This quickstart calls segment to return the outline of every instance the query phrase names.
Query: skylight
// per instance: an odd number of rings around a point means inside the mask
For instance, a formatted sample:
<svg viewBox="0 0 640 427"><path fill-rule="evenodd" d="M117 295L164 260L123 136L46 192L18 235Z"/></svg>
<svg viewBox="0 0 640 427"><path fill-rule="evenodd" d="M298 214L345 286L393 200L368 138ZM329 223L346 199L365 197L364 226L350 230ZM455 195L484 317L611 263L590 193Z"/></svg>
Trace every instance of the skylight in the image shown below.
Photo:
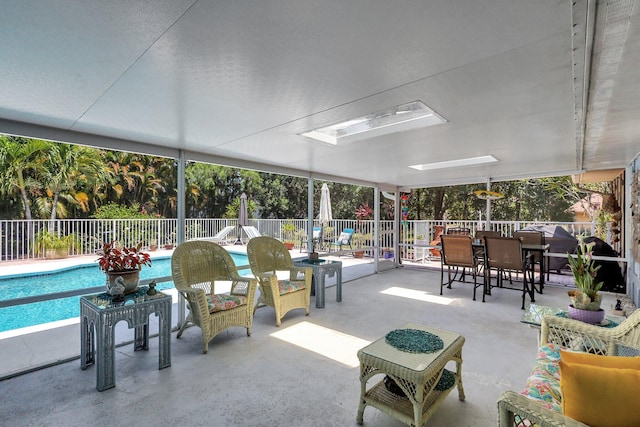
<svg viewBox="0 0 640 427"><path fill-rule="evenodd" d="M497 162L498 161L494 156L490 155L476 157L460 159L438 162L422 164L413 165L409 167L422 171L429 170L467 166L489 163Z"/></svg>
<svg viewBox="0 0 640 427"><path fill-rule="evenodd" d="M389 108L384 110L312 130L300 134L300 135L334 145L340 143L353 141L412 129L436 125L448 121L420 101L414 101L408 103Z"/></svg>

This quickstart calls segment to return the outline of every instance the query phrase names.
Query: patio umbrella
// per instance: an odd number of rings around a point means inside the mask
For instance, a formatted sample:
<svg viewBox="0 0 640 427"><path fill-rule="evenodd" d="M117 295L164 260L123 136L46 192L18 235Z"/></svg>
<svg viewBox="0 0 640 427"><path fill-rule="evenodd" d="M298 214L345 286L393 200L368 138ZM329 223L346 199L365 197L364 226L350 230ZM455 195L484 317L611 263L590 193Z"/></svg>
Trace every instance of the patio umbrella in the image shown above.
<svg viewBox="0 0 640 427"><path fill-rule="evenodd" d="M246 193L245 195L244 191L240 197L240 201L238 221L238 239L234 244L242 244L241 237L241 228L248 225L247 198Z"/></svg>
<svg viewBox="0 0 640 427"><path fill-rule="evenodd" d="M324 225L329 223L332 219L332 213L330 197L330 193L328 187L326 183L324 183L321 188L320 208L319 212L318 219L321 225L320 241L322 242L323 238L324 238L323 233Z"/></svg>

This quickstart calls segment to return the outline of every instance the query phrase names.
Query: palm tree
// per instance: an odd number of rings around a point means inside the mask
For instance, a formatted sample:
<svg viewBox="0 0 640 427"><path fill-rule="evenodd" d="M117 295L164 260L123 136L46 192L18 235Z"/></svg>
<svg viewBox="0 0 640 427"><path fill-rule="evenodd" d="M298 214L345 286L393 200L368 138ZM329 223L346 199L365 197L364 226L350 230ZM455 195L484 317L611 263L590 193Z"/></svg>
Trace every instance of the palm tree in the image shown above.
<svg viewBox="0 0 640 427"><path fill-rule="evenodd" d="M50 154L51 144L45 141L8 136L0 136L0 193L11 196L19 194L22 201L25 219L32 220L31 204L29 194L37 193L42 187L40 179L46 172L46 165Z"/></svg>
<svg viewBox="0 0 640 427"><path fill-rule="evenodd" d="M76 145L52 143L47 170L45 185L48 204L40 204L49 210L51 220L55 220L57 216L66 217L66 208L61 199L69 204L79 206L86 211L88 198L87 194L79 189L79 184L90 184L103 179L105 175L101 158L98 154L98 150Z"/></svg>

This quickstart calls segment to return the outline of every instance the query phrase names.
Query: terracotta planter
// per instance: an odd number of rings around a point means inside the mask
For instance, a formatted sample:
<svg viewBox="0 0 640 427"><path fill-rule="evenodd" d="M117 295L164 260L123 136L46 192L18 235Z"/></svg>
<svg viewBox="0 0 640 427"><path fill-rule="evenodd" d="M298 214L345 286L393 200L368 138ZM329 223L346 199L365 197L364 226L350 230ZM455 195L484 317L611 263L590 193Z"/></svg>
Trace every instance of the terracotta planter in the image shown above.
<svg viewBox="0 0 640 427"><path fill-rule="evenodd" d="M115 272L107 272L107 291L113 286L115 285L115 281L117 277L122 277L124 283L125 289L124 293L127 294L132 293L136 291L138 286L140 270L127 270L129 271Z"/></svg>
<svg viewBox="0 0 640 427"><path fill-rule="evenodd" d="M44 256L48 259L60 259L68 257L68 252L67 248L61 248L57 249L50 249L46 250L46 255Z"/></svg>
<svg viewBox="0 0 640 427"><path fill-rule="evenodd" d="M284 245L287 249L288 250L293 250L293 249L295 245L295 243L293 243L285 242Z"/></svg>
<svg viewBox="0 0 640 427"><path fill-rule="evenodd" d="M364 256L364 251L355 251L354 253L354 257L357 258L363 258Z"/></svg>

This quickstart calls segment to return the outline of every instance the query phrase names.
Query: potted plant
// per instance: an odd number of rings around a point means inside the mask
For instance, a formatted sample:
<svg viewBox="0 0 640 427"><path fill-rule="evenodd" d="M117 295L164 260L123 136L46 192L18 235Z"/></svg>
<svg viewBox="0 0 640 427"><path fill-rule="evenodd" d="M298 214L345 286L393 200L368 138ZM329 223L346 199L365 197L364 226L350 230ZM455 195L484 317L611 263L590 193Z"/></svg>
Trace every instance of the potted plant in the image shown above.
<svg viewBox="0 0 640 427"><path fill-rule="evenodd" d="M285 246L288 250L292 250L295 245L295 240L294 240L296 232L296 228L294 223L290 221L286 221L288 222L283 223L282 228L284 238L283 242Z"/></svg>
<svg viewBox="0 0 640 427"><path fill-rule="evenodd" d="M360 249L364 243L368 240L368 236L366 234L362 233L354 233L352 237L352 240L355 245L357 249ZM357 250L355 251L354 252L354 257L357 258L363 258L364 256L364 250Z"/></svg>
<svg viewBox="0 0 640 427"><path fill-rule="evenodd" d="M150 255L140 250L142 245L141 243L136 246L130 247L117 247L115 241L104 244L102 254L98 260L99 268L107 274L107 286L108 290L113 286L115 286L117 278L121 277L125 287L125 294L134 292L138 287L140 269L143 265L147 265L151 266L152 262Z"/></svg>
<svg viewBox="0 0 640 427"><path fill-rule="evenodd" d="M595 241L587 244L584 241L584 236L579 236L575 255L568 254L568 259L570 267L574 277L577 290L568 291L568 293L573 303L569 307L569 316L577 320L581 320L588 323L600 323L604 318L604 310L601 309L601 295L597 293L601 288L604 282L596 282L596 276L600 266L596 266L592 256L592 252Z"/></svg>
<svg viewBox="0 0 640 427"><path fill-rule="evenodd" d="M79 242L75 234L71 234L62 236L44 229L34 235L34 244L37 251L44 253L45 257L49 259L55 259L67 257L72 252L74 247L80 246Z"/></svg>
<svg viewBox="0 0 640 427"><path fill-rule="evenodd" d="M362 232L367 230L364 226L363 222L371 219L373 215L373 209L369 207L367 203L363 203L357 208L354 213L356 217L357 223L357 228L359 232L354 233L352 237L353 242L355 243L357 248L361 248L363 244L370 240L370 236ZM364 251L354 251L354 257L358 258L362 258L364 255Z"/></svg>
<svg viewBox="0 0 640 427"><path fill-rule="evenodd" d="M174 248L174 242L176 237L176 233L175 232L171 232L170 234L165 237L165 242L164 247L166 250L170 250Z"/></svg>
<svg viewBox="0 0 640 427"><path fill-rule="evenodd" d="M157 239L150 239L149 242L149 250L152 251L156 251L158 248L158 244Z"/></svg>

